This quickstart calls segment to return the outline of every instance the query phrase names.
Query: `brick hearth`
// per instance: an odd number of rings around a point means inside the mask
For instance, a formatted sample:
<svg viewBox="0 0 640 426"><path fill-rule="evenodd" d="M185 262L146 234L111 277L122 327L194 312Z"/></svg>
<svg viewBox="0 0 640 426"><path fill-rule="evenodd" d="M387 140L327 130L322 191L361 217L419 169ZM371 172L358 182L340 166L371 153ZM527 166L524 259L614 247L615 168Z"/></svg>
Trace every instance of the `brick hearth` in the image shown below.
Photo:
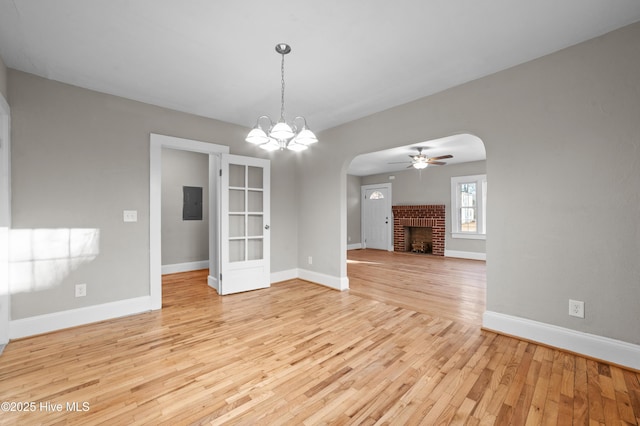
<svg viewBox="0 0 640 426"><path fill-rule="evenodd" d="M432 255L444 256L445 240L445 205L407 205L405 206L392 206L392 210L394 219L394 251L402 252L406 251L404 227L428 227L432 228Z"/></svg>

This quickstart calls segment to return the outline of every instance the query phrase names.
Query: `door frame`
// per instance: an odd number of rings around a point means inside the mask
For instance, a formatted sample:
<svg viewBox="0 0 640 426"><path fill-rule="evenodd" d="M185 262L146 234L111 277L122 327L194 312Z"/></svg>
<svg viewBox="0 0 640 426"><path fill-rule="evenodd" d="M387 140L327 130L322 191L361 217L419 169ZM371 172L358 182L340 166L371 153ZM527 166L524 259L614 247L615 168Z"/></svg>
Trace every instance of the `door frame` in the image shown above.
<svg viewBox="0 0 640 426"><path fill-rule="evenodd" d="M10 107L2 94L0 94L0 144L2 144L0 151L0 346L9 342L10 308L11 296L10 298L9 275L9 235L11 227L11 186L10 182L11 176L10 168L11 164L10 155L10 149L11 145L10 140Z"/></svg>
<svg viewBox="0 0 640 426"><path fill-rule="evenodd" d="M150 172L149 251L150 255L149 260L150 292L151 310L162 309L161 221L162 157L162 149L167 148L209 154L209 178L210 182L209 189L211 196L217 185L217 167L211 167L217 160L218 154L229 154L228 146L169 136L150 133ZM217 253L217 222L216 208L210 208L209 240L210 253ZM210 271L218 271L218 262L215 256L210 255L209 263ZM208 284L214 286L218 277L209 275ZM210 207L213 203L217 203L217 197L214 191L213 196L209 197ZM216 250L211 251L213 243Z"/></svg>
<svg viewBox="0 0 640 426"><path fill-rule="evenodd" d="M363 248L366 248L366 223L365 218L366 216L364 198L367 190L377 188L384 188L388 190L387 214L391 223L388 230L388 244L387 251L393 251L393 227L392 204L392 183L383 183L379 184L361 185L361 196L360 200L361 204L361 244Z"/></svg>

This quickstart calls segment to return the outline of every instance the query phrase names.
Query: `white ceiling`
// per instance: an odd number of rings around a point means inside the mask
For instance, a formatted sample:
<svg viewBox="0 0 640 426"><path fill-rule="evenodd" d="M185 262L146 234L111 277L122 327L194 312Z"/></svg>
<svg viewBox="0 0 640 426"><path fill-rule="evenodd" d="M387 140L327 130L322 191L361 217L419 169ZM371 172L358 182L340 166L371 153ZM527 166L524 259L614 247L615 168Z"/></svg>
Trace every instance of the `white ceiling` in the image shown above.
<svg viewBox="0 0 640 426"><path fill-rule="evenodd" d="M640 0L348 0L255 0L233 1L193 0L0 0L0 54L7 66L55 80L156 105L251 127L260 114L278 118L280 95L280 56L273 49L278 42L290 43L293 52L285 58L286 116L304 115L313 131L323 130L416 99L544 55L640 20Z"/></svg>
<svg viewBox="0 0 640 426"><path fill-rule="evenodd" d="M466 134L461 134L420 143L360 155L351 162L348 173L357 176L366 176L375 174L402 171L412 167L410 156L418 154L418 147L422 147L422 153L429 158L452 154L453 158L440 160L448 165L483 160L487 158L483 142L477 136ZM443 167L431 165L427 167Z"/></svg>

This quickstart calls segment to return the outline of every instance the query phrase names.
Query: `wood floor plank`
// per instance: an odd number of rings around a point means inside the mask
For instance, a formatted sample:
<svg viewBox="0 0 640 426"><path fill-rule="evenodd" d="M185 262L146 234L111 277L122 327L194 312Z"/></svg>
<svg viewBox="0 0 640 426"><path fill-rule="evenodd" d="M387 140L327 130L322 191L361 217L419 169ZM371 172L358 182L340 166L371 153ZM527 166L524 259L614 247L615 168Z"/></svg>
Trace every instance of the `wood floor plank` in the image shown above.
<svg viewBox="0 0 640 426"><path fill-rule="evenodd" d="M163 310L93 324L10 342L0 357L0 401L64 404L65 411L0 411L0 424L125 424L129 425L250 424L308 425L419 424L488 424L511 425L538 424L637 424L640 418L640 374L480 329L485 293L484 262L363 250L349 252L348 274L353 288L343 293L301 280L278 283L267 289L221 297L208 287L206 270L163 276ZM79 412L66 411L66 402L86 402L90 410Z"/></svg>

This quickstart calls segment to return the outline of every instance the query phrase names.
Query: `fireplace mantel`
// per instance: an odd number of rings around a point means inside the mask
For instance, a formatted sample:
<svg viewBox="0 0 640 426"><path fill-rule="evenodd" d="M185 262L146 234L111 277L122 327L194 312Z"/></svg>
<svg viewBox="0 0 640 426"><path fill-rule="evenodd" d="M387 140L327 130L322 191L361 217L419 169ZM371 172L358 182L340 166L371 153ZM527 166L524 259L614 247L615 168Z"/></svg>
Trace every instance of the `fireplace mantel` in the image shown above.
<svg viewBox="0 0 640 426"><path fill-rule="evenodd" d="M445 244L445 205L399 205L392 207L394 222L394 251L402 252L406 250L405 234L404 227L428 227L432 229L432 255L444 256Z"/></svg>

